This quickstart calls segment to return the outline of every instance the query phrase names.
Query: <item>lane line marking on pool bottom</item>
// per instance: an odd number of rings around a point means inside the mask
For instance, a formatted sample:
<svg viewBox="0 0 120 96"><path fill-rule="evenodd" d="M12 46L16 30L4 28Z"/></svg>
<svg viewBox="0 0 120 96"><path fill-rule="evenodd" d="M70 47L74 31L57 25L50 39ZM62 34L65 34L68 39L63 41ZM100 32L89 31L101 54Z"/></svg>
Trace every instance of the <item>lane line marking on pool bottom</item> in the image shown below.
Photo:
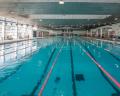
<svg viewBox="0 0 120 96"><path fill-rule="evenodd" d="M120 87L120 83L107 72L95 59L89 54L86 50L82 49L93 62L106 74L114 83L119 89Z"/></svg>
<svg viewBox="0 0 120 96"><path fill-rule="evenodd" d="M47 75L45 80L38 94L38 96L42 96L42 93L48 81L54 67L56 63L56 61L57 61L60 54L62 50L64 44L63 44L55 58L50 69L50 70Z"/></svg>
<svg viewBox="0 0 120 96"><path fill-rule="evenodd" d="M71 73L72 77L71 75L72 79L72 84L73 92L73 96L77 96L76 85L75 79L74 78L75 72L74 71L74 67L73 56L72 45L72 41L70 41L70 53L71 65Z"/></svg>

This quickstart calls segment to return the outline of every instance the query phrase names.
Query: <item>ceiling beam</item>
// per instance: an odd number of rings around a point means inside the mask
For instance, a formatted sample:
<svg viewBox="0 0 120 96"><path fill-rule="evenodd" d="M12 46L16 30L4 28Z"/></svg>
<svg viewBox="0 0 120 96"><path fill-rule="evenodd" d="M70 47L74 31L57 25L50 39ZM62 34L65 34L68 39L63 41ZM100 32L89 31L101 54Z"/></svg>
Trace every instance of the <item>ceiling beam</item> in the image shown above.
<svg viewBox="0 0 120 96"><path fill-rule="evenodd" d="M64 0L64 2L91 2L104 3L120 3L120 0ZM59 0L0 0L0 2L59 2Z"/></svg>
<svg viewBox="0 0 120 96"><path fill-rule="evenodd" d="M72 15L74 14L69 15L65 15L59 14L60 15L52 14L37 14L33 15L30 15L30 18L33 19L104 19L112 15L78 15L80 14L76 15Z"/></svg>

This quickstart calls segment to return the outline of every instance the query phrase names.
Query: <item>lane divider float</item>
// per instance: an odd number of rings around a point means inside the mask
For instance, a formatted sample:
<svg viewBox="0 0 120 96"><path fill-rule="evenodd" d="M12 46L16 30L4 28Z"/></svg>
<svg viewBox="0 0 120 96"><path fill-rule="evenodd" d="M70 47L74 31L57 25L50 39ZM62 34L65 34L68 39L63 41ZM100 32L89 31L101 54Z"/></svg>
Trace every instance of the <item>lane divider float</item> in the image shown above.
<svg viewBox="0 0 120 96"><path fill-rule="evenodd" d="M100 68L105 75L119 88L120 91L120 83L107 72L95 59L84 49L83 48L81 49L85 52L83 53L87 53L85 54L96 64L98 68ZM80 45L79 46L80 48Z"/></svg>
<svg viewBox="0 0 120 96"><path fill-rule="evenodd" d="M43 91L49 79L55 65L62 50L64 44L63 44L55 58L53 62L49 72L48 73L42 86L38 94L38 96L42 96Z"/></svg>

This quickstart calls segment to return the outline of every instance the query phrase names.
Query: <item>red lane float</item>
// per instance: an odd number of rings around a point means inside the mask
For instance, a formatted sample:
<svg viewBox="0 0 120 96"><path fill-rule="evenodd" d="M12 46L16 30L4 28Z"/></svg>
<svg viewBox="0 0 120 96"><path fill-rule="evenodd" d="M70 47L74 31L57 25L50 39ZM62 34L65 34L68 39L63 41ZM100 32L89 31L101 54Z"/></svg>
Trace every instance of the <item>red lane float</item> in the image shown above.
<svg viewBox="0 0 120 96"><path fill-rule="evenodd" d="M87 55L89 57L90 57L93 62L106 74L111 80L112 81L113 81L115 85L119 88L120 88L120 83L107 72L99 63L95 60L94 59L86 50L82 49Z"/></svg>
<svg viewBox="0 0 120 96"><path fill-rule="evenodd" d="M47 77L46 77L44 82L39 92L38 96L42 96L42 93L46 85L51 74L54 67L59 56L61 51L62 51L63 45L65 44L63 44L55 58L53 62L52 67L51 66L49 73L48 71Z"/></svg>

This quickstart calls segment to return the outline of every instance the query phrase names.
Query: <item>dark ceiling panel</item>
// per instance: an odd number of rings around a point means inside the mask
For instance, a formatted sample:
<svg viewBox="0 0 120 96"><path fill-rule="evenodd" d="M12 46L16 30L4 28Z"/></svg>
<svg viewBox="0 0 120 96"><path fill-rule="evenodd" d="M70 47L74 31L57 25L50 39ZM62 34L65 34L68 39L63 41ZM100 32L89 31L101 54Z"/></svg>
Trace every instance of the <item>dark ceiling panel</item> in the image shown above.
<svg viewBox="0 0 120 96"><path fill-rule="evenodd" d="M21 3L17 4L16 10L20 12L22 12L23 11L28 13L29 14L101 14L99 15L106 14L120 14L119 12L120 8L120 4L114 3L110 4L112 3L107 4L109 3L85 3L81 2L83 3L76 2L72 3L74 2L67 2L63 5L59 5L59 4L55 2L53 3L49 2L47 3ZM23 9L24 7L24 11Z"/></svg>
<svg viewBox="0 0 120 96"><path fill-rule="evenodd" d="M18 13L19 14L27 15L28 13L28 15L35 14L61 14L65 15L72 14L76 14L80 15L81 14L85 14L83 15L87 14L90 15L88 14L105 15L112 15L117 16L115 15L120 15L120 3L96 3L74 2L65 2L65 4L60 6L58 2L46 2L42 3L38 2L35 3L31 2L33 3L26 2L22 3L18 2L20 3L12 3L8 4L6 3L2 4L1 2L0 6L0 10L1 10L6 8L12 12L13 11L14 13L14 11ZM96 23L100 22L96 20L92 20L88 21L87 19L85 20L43 20L41 23L40 20L34 20L36 21L40 24L43 25L50 25L48 24L55 25L72 25L87 24Z"/></svg>
<svg viewBox="0 0 120 96"><path fill-rule="evenodd" d="M48 26L49 24L52 25L57 25L55 26L64 25L70 25L68 26L73 25L82 25L93 24L98 22L98 20L86 20L88 19L82 20L84 19L80 20L74 20L70 19L64 20L65 19L53 20L52 19L48 20L44 19L46 20L38 21L40 20L34 20L37 21L39 24Z"/></svg>

